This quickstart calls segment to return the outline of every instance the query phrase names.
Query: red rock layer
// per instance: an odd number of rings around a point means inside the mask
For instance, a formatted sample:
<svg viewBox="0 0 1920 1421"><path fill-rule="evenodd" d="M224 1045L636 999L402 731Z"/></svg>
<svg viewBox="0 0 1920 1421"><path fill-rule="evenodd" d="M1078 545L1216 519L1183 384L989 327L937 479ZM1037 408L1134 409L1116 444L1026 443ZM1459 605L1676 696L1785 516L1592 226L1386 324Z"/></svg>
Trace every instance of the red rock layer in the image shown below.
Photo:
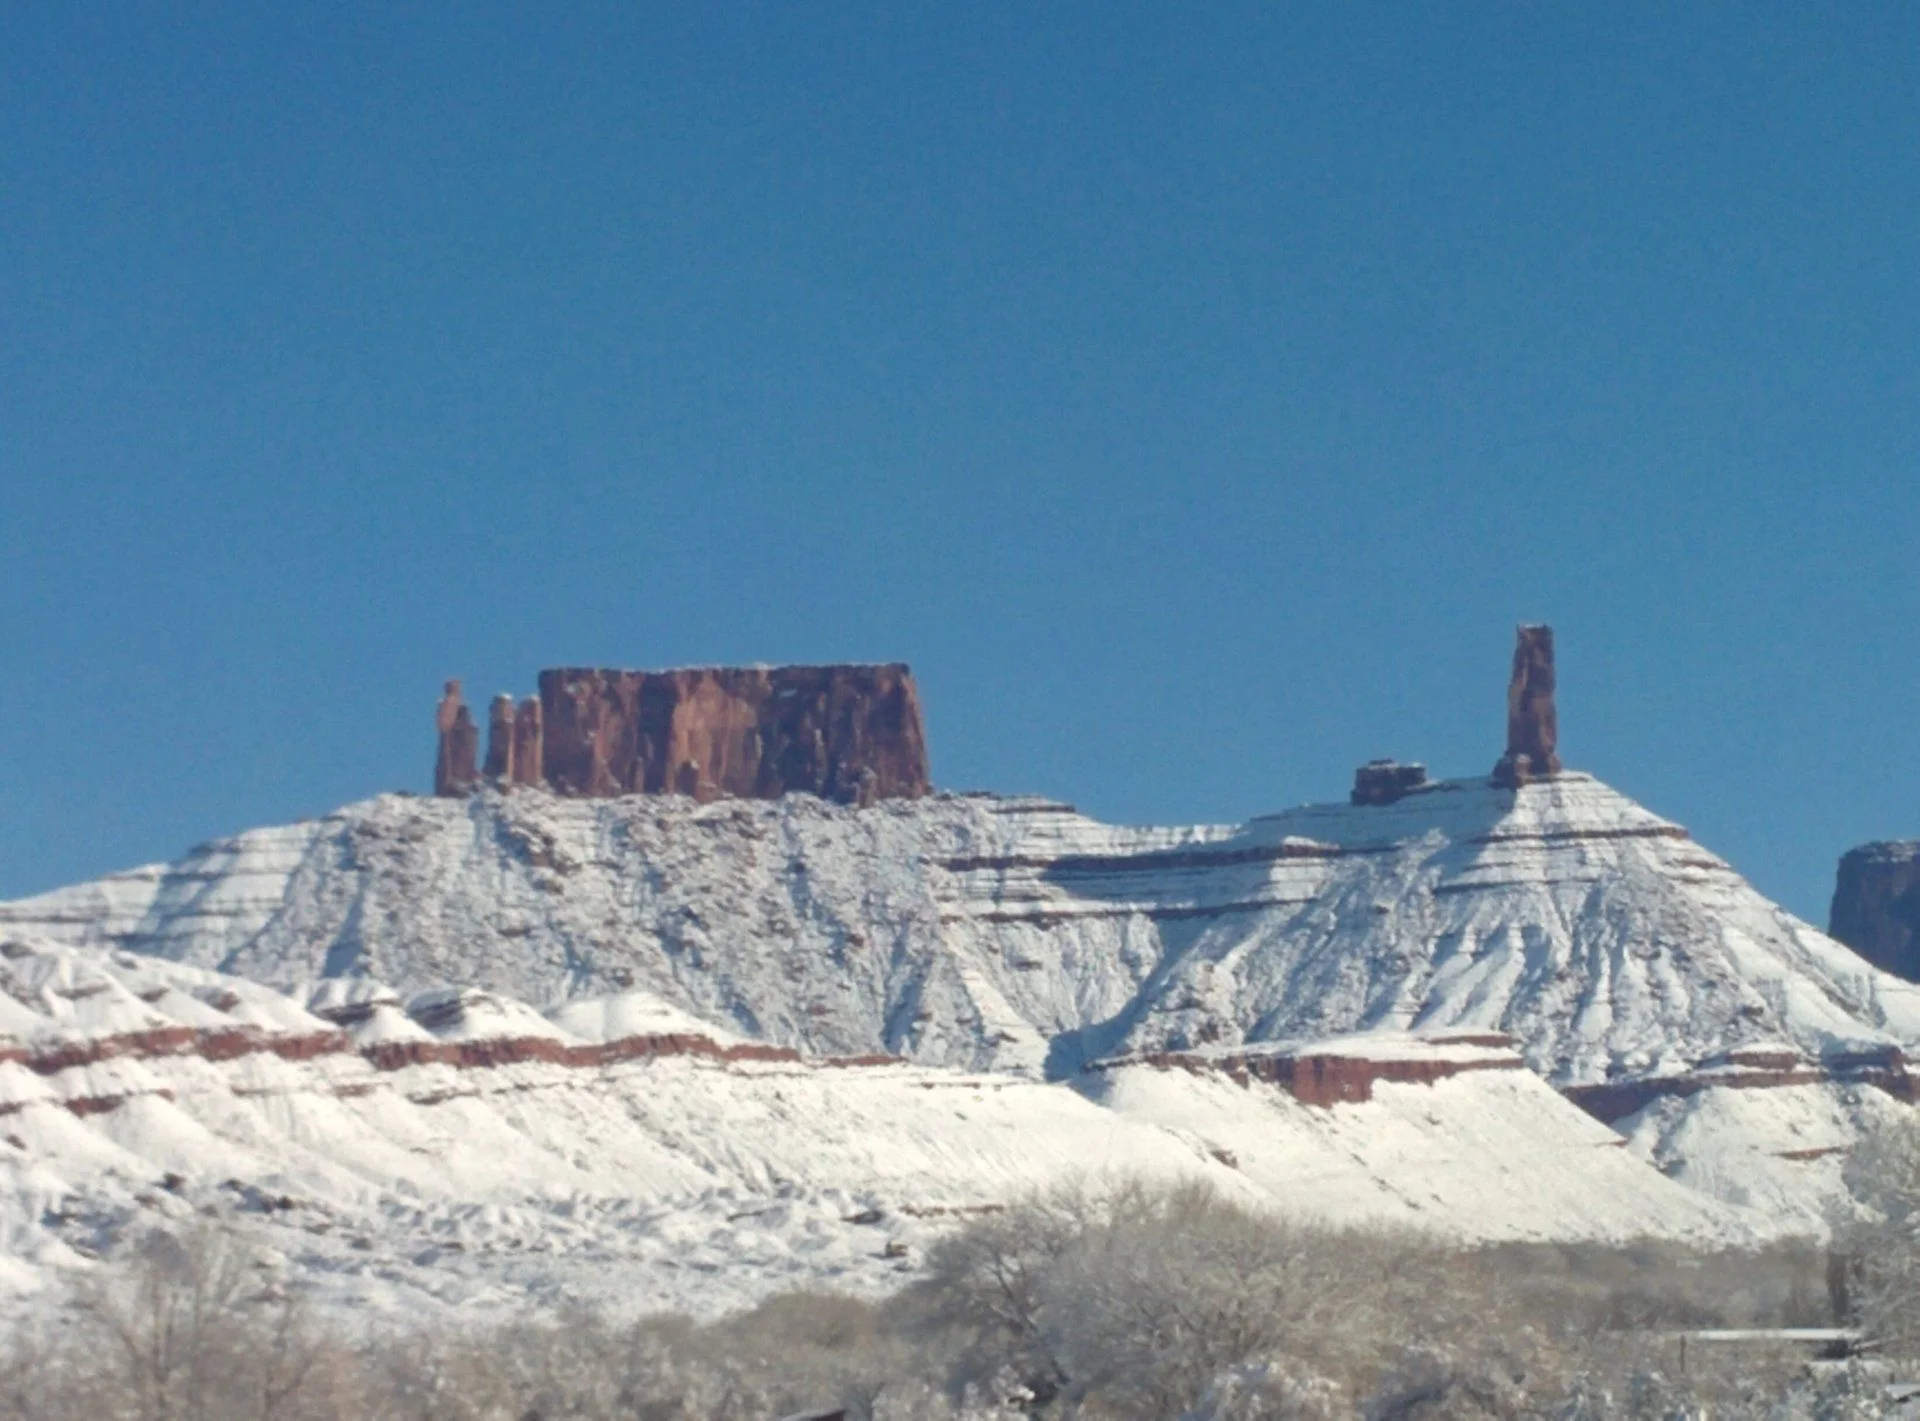
<svg viewBox="0 0 1920 1421"><path fill-rule="evenodd" d="M1209 1055L1176 1052L1147 1053L1123 1062L1098 1064L1095 1069L1106 1069L1111 1064L1142 1063L1162 1069L1177 1068L1196 1073L1219 1072L1243 1084L1256 1079L1280 1086L1304 1104L1321 1107L1370 1101L1376 1082L1428 1084L1467 1071L1525 1069L1519 1057L1451 1059L1442 1057L1372 1059L1355 1055L1315 1053L1283 1054L1256 1052ZM1460 1039L1460 1045L1490 1044L1508 1046L1507 1037Z"/></svg>
<svg viewBox="0 0 1920 1421"><path fill-rule="evenodd" d="M16 1061L43 1075L120 1058L151 1058L189 1054L220 1062L263 1051L298 1061L351 1050L353 1045L344 1032L326 1031L299 1035L271 1034L247 1027L203 1029L188 1027L166 1027L63 1042L35 1049L11 1045L0 1049L0 1060Z"/></svg>
<svg viewBox="0 0 1920 1421"><path fill-rule="evenodd" d="M723 1045L699 1034L675 1033L633 1036L602 1043L569 1044L544 1037L501 1037L462 1042L427 1040L377 1042L357 1049L346 1032L333 1030L297 1035L268 1034L249 1027L210 1029L167 1027L33 1047L0 1042L0 1061L20 1062L41 1076L116 1059L148 1059L194 1054L217 1062L265 1051L293 1061L356 1052L378 1071L389 1072L420 1065L443 1064L466 1070L534 1062L589 1069L633 1060L690 1055L723 1063L743 1062L804 1063L829 1069L900 1065L899 1057L877 1055L807 1060L794 1049L752 1042ZM160 1088L108 1096L73 1097L57 1102L78 1115L109 1112L135 1094L175 1098L172 1089ZM371 1087L361 1082L336 1086L337 1095L363 1094ZM0 1115L15 1113L28 1101L0 1102Z"/></svg>
<svg viewBox="0 0 1920 1421"><path fill-rule="evenodd" d="M1832 1056L1817 1064L1782 1052L1748 1050L1727 1053L1724 1067L1664 1077L1650 1077L1562 1088L1564 1095L1599 1120L1611 1124L1633 1114L1657 1100L1669 1097L1685 1098L1710 1088L1762 1089L1833 1082L1872 1085L1903 1101L1920 1100L1920 1083L1909 1072L1904 1054L1895 1046L1878 1050Z"/></svg>

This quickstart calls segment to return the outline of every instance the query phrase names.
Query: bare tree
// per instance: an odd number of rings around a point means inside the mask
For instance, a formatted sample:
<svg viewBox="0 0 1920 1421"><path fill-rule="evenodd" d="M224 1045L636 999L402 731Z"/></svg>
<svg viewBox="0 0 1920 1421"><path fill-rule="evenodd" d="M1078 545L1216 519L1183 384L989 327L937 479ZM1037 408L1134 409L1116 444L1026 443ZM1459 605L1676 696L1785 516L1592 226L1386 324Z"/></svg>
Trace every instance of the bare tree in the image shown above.
<svg viewBox="0 0 1920 1421"><path fill-rule="evenodd" d="M1837 1254L1836 1287L1872 1344L1887 1355L1910 1361L1920 1361L1920 1113L1908 1112L1872 1132L1855 1149L1844 1172L1854 1206L1834 1223L1834 1244Z"/></svg>
<svg viewBox="0 0 1920 1421"><path fill-rule="evenodd" d="M1472 1248L1387 1232L1346 1232L1285 1221L1204 1190L1111 1182L1030 1199L963 1225L932 1249L923 1280L881 1304L824 1293L786 1294L712 1323L665 1315L624 1322L574 1310L454 1327L444 1318L362 1336L302 1307L233 1235L159 1236L82 1287L57 1322L0 1335L0 1415L37 1421L755 1421L817 1409L843 1410L851 1421L1168 1421L1316 1421L1343 1415L1386 1421L1697 1416L1843 1421L1870 1414L1877 1397L1864 1377L1809 1374L1800 1354L1676 1353L1676 1337L1688 1327L1806 1320L1804 1249L1703 1255L1660 1244ZM1863 1294L1890 1349L1912 1347L1920 1145L1895 1135L1861 1151L1862 1234L1876 1249Z"/></svg>
<svg viewBox="0 0 1920 1421"><path fill-rule="evenodd" d="M340 1391L346 1348L316 1325L296 1295L277 1288L264 1278L246 1245L232 1234L202 1226L179 1234L157 1231L144 1238L126 1264L91 1278L77 1290L73 1308L76 1346L91 1350L83 1359L95 1381L95 1406L141 1421L299 1421Z"/></svg>

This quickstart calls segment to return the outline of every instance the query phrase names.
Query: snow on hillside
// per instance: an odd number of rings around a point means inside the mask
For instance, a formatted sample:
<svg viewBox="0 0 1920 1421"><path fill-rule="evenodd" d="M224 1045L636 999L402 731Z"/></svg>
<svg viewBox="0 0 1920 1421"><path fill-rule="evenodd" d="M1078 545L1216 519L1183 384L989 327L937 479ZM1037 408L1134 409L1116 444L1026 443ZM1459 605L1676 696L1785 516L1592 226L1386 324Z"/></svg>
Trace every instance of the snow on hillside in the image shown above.
<svg viewBox="0 0 1920 1421"><path fill-rule="evenodd" d="M779 1056L749 1042L691 1038L685 1015L634 992L612 1001L573 1000L546 1016L497 992L431 992L407 998L373 984L319 986L309 1011L256 985L125 952L12 939L0 956L0 1291L18 1304L63 1275L119 1253L150 1226L210 1217L252 1239L263 1264L309 1288L329 1306L367 1312L504 1308L574 1297L629 1311L670 1306L711 1313L793 1285L824 1285L874 1293L899 1285L939 1230L1033 1190L1086 1175L1208 1180L1235 1197L1298 1217L1408 1223L1464 1238L1614 1238L1642 1234L1730 1242L1772 1234L1775 1221L1674 1184L1517 1063L1422 1085L1379 1085L1368 1102L1308 1108L1266 1084L1237 1084L1217 1072L1121 1063L1070 1086L909 1064L834 1064ZM1392 1056L1487 1064L1488 1049L1396 1039L1381 1045Z"/></svg>
<svg viewBox="0 0 1920 1421"><path fill-rule="evenodd" d="M942 796L851 810L804 796L700 805L667 796L575 801L528 789L451 801L384 795L310 823L252 831L156 866L0 906L0 929L139 951L291 988L310 979L369 975L409 992L435 986L481 987L541 1005L638 989L702 1022L818 1055L895 1052L928 1064L1070 1077L1085 1061L1123 1051L1394 1029L1496 1028L1516 1036L1530 1064L1560 1085L1677 1071L1743 1042L1785 1039L1810 1055L1920 1040L1920 990L1884 974L1767 900L1679 829L1584 774L1569 773L1510 792L1483 781L1442 782L1388 806L1311 806L1233 826L1115 829L1043 800Z"/></svg>
<svg viewBox="0 0 1920 1421"><path fill-rule="evenodd" d="M1912 1108L1871 1085L1824 1083L1761 1089L1712 1088L1687 1097L1662 1097L1614 1125L1633 1152L1684 1186L1778 1221L1785 1231L1821 1235L1849 1202L1841 1174L1850 1151L1865 1134Z"/></svg>
<svg viewBox="0 0 1920 1421"><path fill-rule="evenodd" d="M1304 1215L1500 1238L1628 1240L1649 1235L1725 1243L1729 1211L1707 1196L1649 1170L1646 1161L1622 1148L1620 1136L1574 1108L1530 1070L1472 1072L1425 1084L1382 1083L1368 1103L1324 1108L1305 1105L1274 1084L1138 1064L1088 1078L1091 1096L1128 1120L1159 1125L1233 1163L1250 1182ZM1771 1220L1759 1215L1749 1224L1759 1233L1772 1232Z"/></svg>

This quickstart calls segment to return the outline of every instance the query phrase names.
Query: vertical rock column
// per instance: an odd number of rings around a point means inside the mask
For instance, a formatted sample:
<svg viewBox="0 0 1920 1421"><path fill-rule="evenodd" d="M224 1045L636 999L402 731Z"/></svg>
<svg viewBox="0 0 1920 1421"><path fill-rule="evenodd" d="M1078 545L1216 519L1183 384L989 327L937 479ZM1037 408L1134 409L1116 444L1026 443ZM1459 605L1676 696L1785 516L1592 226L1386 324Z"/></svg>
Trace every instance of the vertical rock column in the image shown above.
<svg viewBox="0 0 1920 1421"><path fill-rule="evenodd" d="M476 760L478 749L478 729L462 697L460 680L451 680L445 683L443 698L437 708L438 751L435 773L435 795L454 797L469 793L478 783Z"/></svg>
<svg viewBox="0 0 1920 1421"><path fill-rule="evenodd" d="M498 783L509 783L515 781L515 771L517 740L514 702L510 696L503 693L495 696L490 704L488 748L484 771L487 778Z"/></svg>
<svg viewBox="0 0 1920 1421"><path fill-rule="evenodd" d="M513 756L511 766L511 779L514 784L536 786L544 784L544 721L542 704L538 698L527 698L521 702L513 721Z"/></svg>
<svg viewBox="0 0 1920 1421"><path fill-rule="evenodd" d="M1533 778L1558 773L1562 767L1557 751L1556 679L1553 634L1550 626L1521 624L1517 629L1517 638L1508 693L1507 750L1492 772L1495 782L1515 789Z"/></svg>

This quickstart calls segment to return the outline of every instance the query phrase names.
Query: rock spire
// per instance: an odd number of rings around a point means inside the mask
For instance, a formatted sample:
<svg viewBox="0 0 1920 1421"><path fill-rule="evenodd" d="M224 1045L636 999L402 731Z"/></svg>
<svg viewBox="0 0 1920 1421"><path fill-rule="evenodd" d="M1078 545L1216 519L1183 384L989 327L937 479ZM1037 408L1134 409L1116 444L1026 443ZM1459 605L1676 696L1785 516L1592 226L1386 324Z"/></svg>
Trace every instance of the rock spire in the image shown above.
<svg viewBox="0 0 1920 1421"><path fill-rule="evenodd" d="M458 796L470 792L479 782L476 766L478 731L468 708L463 701L460 680L450 680L445 683L443 696L436 713L438 744L435 775L435 795Z"/></svg>
<svg viewBox="0 0 1920 1421"><path fill-rule="evenodd" d="M1522 624L1518 628L1507 702L1507 740L1505 753L1494 769L1494 781L1514 789L1534 778L1560 773L1562 765L1557 753L1556 678L1552 627L1544 624Z"/></svg>
<svg viewBox="0 0 1920 1421"><path fill-rule="evenodd" d="M490 704L488 746L484 772L487 778L496 781L513 782L515 778L515 754L518 744L515 703L510 695L502 693L495 696Z"/></svg>
<svg viewBox="0 0 1920 1421"><path fill-rule="evenodd" d="M512 725L513 741L509 777L512 783L522 785L539 785L544 783L543 752L543 710L541 702L536 698L529 697L521 702L514 716Z"/></svg>

